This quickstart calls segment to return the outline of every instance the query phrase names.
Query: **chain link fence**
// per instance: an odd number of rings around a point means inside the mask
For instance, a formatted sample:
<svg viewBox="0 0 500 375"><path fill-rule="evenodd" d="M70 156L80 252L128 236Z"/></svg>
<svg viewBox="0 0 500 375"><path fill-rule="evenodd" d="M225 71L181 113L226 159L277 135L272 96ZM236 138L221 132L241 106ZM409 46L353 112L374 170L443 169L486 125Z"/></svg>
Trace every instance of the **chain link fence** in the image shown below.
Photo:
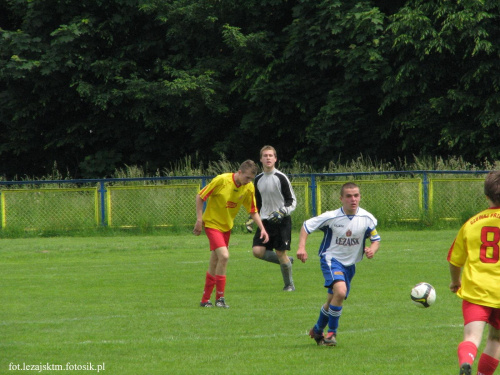
<svg viewBox="0 0 500 375"><path fill-rule="evenodd" d="M360 186L361 197L360 206L372 213L376 216L379 222L389 223L393 222L418 221L422 219L423 210L422 179L385 179L383 180L358 180L354 182ZM340 207L340 194L341 188L345 181L337 182L328 182L318 182L318 212L322 212L336 209Z"/></svg>
<svg viewBox="0 0 500 375"><path fill-rule="evenodd" d="M107 216L108 220L107 224L112 227L161 227L176 226L188 224L194 225L196 219L195 202L194 198L200 189L200 184L178 184L180 185L132 186L125 187L115 186L107 188Z"/></svg>
<svg viewBox="0 0 500 375"><path fill-rule="evenodd" d="M484 178L476 179L447 179L437 178L430 180L429 189L429 204L430 216L436 218L443 220L464 222L469 218L483 209L487 208L487 202L484 193Z"/></svg>
<svg viewBox="0 0 500 375"><path fill-rule="evenodd" d="M17 188L10 188L9 182L0 182L1 228L21 230L76 230L106 226L117 228L150 227L192 227L196 220L195 197L200 188L208 183L211 177L187 177L183 179L176 178L51 181L38 182L39 186L33 187L33 182L26 182L26 188L19 188L20 182L10 183ZM432 225L438 222L462 222L487 207L483 191L484 176L475 178L464 177L457 171L451 179L440 175L431 178L427 173L421 173L422 178L414 178L417 172L408 172L408 176L392 178L375 173L365 173L360 176L354 174L349 177L361 187L361 206L374 214L379 221L379 225L389 226L395 223L416 223ZM292 217L295 228L299 228L303 221L320 213L340 207L340 191L342 184L347 181L346 176L313 174L290 176L297 199L297 207ZM235 219L235 230L243 229L249 215L242 208ZM46 188L51 183L72 188ZM473 172L477 175L488 172Z"/></svg>
<svg viewBox="0 0 500 375"><path fill-rule="evenodd" d="M97 207L97 189L83 188L79 189L21 189L1 190L1 196L2 228L11 228L29 230L78 229L95 227L98 222Z"/></svg>

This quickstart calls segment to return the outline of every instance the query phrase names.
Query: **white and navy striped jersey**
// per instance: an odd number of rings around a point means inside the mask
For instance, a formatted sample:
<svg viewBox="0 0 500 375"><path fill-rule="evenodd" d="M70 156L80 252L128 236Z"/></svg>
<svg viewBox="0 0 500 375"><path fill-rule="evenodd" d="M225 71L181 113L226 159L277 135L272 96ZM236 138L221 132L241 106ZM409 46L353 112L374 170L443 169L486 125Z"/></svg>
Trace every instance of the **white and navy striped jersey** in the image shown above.
<svg viewBox="0 0 500 375"><path fill-rule="evenodd" d="M260 215L263 219L267 219L272 212L282 209L288 217L296 208L296 197L288 177L277 169L274 169L270 172L264 172L257 175L254 181L256 200Z"/></svg>
<svg viewBox="0 0 500 375"><path fill-rule="evenodd" d="M381 240L376 230L377 220L372 214L360 207L355 215L345 215L343 208L332 211L328 211L320 215L307 220L303 224L305 231L309 234L319 229L324 232L324 237L319 249L319 257L323 256L328 259L334 258L345 266L349 266L361 261L364 253L365 241L369 238L372 242Z"/></svg>

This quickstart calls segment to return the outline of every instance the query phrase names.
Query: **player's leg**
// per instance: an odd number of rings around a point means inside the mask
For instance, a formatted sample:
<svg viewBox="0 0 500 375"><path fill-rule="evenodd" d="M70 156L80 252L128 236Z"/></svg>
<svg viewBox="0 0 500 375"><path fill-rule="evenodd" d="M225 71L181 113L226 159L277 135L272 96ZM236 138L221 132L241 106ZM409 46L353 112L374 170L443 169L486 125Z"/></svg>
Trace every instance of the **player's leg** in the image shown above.
<svg viewBox="0 0 500 375"><path fill-rule="evenodd" d="M285 250L276 250L276 254L279 260L282 275L284 284L283 291L294 291L295 289L292 273L292 263Z"/></svg>
<svg viewBox="0 0 500 375"><path fill-rule="evenodd" d="M208 271L206 277L204 293L200 305L206 307L211 306L209 300L214 287L216 288L217 300L216 306L218 306L219 299L224 300L224 294L226 282L226 273L229 256L228 245L229 244L230 232L221 232L217 230L209 228L205 228L205 231L209 240L211 253L210 256Z"/></svg>
<svg viewBox="0 0 500 375"><path fill-rule="evenodd" d="M471 374L471 368L476 357L478 349L482 339L484 328L488 319L489 313L488 308L471 303L464 300L462 303L462 309L464 321L464 337L463 341L459 343L457 350L458 361L460 366L460 374Z"/></svg>
<svg viewBox="0 0 500 375"><path fill-rule="evenodd" d="M291 241L291 218L286 216L280 224L279 224L277 232L275 236L274 243L276 247L276 254L279 260L282 275L284 283L283 291L294 291L295 289L292 273L292 259L294 258L289 257L287 253L290 249Z"/></svg>
<svg viewBox="0 0 500 375"><path fill-rule="evenodd" d="M227 308L230 307L226 305L224 296L226 283L226 279L227 265L229 258L229 252L227 247L219 247L213 251L217 259L215 267L216 291L216 307L222 307Z"/></svg>
<svg viewBox="0 0 500 375"><path fill-rule="evenodd" d="M266 247L262 246L254 246L252 249L254 257L261 259L265 261L273 263L278 264L280 263L277 255L274 251L270 250L267 250Z"/></svg>
<svg viewBox="0 0 500 375"><path fill-rule="evenodd" d="M329 318L329 308L333 294L332 290L328 288L327 300L325 304L321 306L319 316L317 322L309 332L309 336L315 340L319 346L324 344L324 336L323 332L328 324Z"/></svg>
<svg viewBox="0 0 500 375"><path fill-rule="evenodd" d="M213 306L210 300L211 295L216 284L215 269L216 269L217 257L213 250L211 252L208 270L207 269L205 280L205 284L202 298L200 304L201 307L211 307Z"/></svg>
<svg viewBox="0 0 500 375"><path fill-rule="evenodd" d="M322 265L323 272L329 276L325 278L325 286L327 286L326 282L331 282L329 286L333 292L328 311L329 316L328 327L328 332L325 338L325 345L335 346L337 342L336 337L340 318L342 314L344 300L348 297L350 289L351 281L355 274L355 265L345 266L334 259L330 259L332 260L324 266Z"/></svg>
<svg viewBox="0 0 500 375"><path fill-rule="evenodd" d="M220 247L216 249L211 253L210 266L210 270L214 272L215 275L226 275L227 270L227 266L229 258L229 253L228 248L224 246L225 247Z"/></svg>
<svg viewBox="0 0 500 375"><path fill-rule="evenodd" d="M478 365L478 373L486 375L493 375L495 371L499 364L500 354L500 309L494 309L489 321L490 324L487 342L484 350L479 360Z"/></svg>
<svg viewBox="0 0 500 375"><path fill-rule="evenodd" d="M269 236L269 240L267 244L264 244L262 238L260 238L261 234L260 228L257 228L256 232L253 238L253 247L252 249L254 257L261 259L265 261L273 263L278 264L280 263L277 255L272 249L273 237L273 233L272 229L266 220L264 220L263 224Z"/></svg>
<svg viewBox="0 0 500 375"><path fill-rule="evenodd" d="M328 312L329 317L328 324L328 332L325 338L325 345L334 346L337 344L336 338L337 334L337 330L339 325L339 321L342 314L342 306L347 294L347 286L345 281L341 280L336 280L333 285L332 289L333 293L332 297L330 301Z"/></svg>

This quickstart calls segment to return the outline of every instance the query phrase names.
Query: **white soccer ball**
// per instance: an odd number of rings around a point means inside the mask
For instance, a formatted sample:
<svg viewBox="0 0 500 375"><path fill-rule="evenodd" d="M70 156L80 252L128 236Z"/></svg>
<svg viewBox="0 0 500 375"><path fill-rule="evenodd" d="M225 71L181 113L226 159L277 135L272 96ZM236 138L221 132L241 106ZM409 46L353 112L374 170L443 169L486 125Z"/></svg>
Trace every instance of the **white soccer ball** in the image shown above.
<svg viewBox="0 0 500 375"><path fill-rule="evenodd" d="M436 292L434 288L430 283L422 282L417 284L412 288L410 296L413 303L419 307L426 308L431 306L435 302L436 298Z"/></svg>

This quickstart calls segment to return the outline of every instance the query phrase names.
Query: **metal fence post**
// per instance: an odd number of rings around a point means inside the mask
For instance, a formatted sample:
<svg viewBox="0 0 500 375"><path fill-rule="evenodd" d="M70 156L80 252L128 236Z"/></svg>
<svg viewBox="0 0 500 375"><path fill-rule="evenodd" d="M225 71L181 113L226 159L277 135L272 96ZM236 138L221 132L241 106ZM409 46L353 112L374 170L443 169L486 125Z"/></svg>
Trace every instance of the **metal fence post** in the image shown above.
<svg viewBox="0 0 500 375"><path fill-rule="evenodd" d="M101 199L101 225L103 226L107 226L106 211L106 207L105 209L106 203L106 196L105 181L101 181L99 182L100 186L99 190Z"/></svg>
<svg viewBox="0 0 500 375"><path fill-rule="evenodd" d="M311 197L312 213L312 217L318 216L317 215L317 204L316 185L316 175L312 174L310 175L311 181L311 186L310 184L311 192Z"/></svg>
<svg viewBox="0 0 500 375"><path fill-rule="evenodd" d="M423 171L423 195L424 213L427 217L428 216L429 204L429 184L428 175L426 171Z"/></svg>

